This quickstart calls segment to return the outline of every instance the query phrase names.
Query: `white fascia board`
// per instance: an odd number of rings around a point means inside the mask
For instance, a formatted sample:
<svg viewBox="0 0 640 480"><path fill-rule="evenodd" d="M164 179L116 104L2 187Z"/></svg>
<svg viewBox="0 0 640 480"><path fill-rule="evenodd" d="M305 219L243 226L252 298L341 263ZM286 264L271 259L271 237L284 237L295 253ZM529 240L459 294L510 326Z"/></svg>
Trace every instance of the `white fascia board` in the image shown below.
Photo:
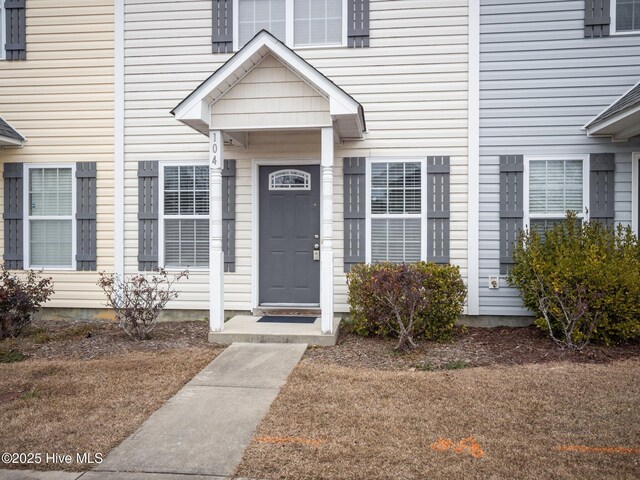
<svg viewBox="0 0 640 480"><path fill-rule="evenodd" d="M347 94L329 80L321 73L301 58L295 54L287 47L272 38L268 38L270 48L276 56L305 80L314 88L320 91L326 97L330 100L330 115L358 114L358 104Z"/></svg>
<svg viewBox="0 0 640 480"><path fill-rule="evenodd" d="M633 115L640 114L640 104L631 109L620 112L617 114L600 122L597 122L587 127L582 128L586 130L589 137L606 136L615 137L617 133L609 131L607 132L603 131L612 125L615 129L615 124Z"/></svg>
<svg viewBox="0 0 640 480"><path fill-rule="evenodd" d="M640 84L640 81L639 81L623 93L615 100L610 104L608 105L586 123L582 128L582 130L588 130L592 125L592 124L596 122L598 118L608 110L612 106L623 98L630 92Z"/></svg>
<svg viewBox="0 0 640 480"><path fill-rule="evenodd" d="M16 146L21 147L24 145L24 141L10 137L2 136L0 136L0 146L10 146L14 147Z"/></svg>
<svg viewBox="0 0 640 480"><path fill-rule="evenodd" d="M211 120L209 103L201 101L194 104L192 108L180 115L179 117L176 111L176 118L184 123L201 132L208 132Z"/></svg>
<svg viewBox="0 0 640 480"><path fill-rule="evenodd" d="M214 90L233 72L252 57L262 45L262 43L258 44L257 40L262 37L259 36L254 39L254 43L248 45L241 51L236 53L234 57L216 71L216 73L209 78L192 93L193 97L187 102L180 104L176 107L174 112L177 119L181 120L187 116L192 117L195 112L202 111L202 103L208 104L208 95Z"/></svg>
<svg viewBox="0 0 640 480"><path fill-rule="evenodd" d="M358 103L314 68L266 32L263 32L220 69L193 92L193 98L177 107L174 112L177 119L189 124L195 121L199 123L204 120L208 126L210 119L204 117L209 114L210 93L220 86L222 82L246 63L263 47L267 47L276 57L299 75L315 89L329 99L331 115L358 114Z"/></svg>

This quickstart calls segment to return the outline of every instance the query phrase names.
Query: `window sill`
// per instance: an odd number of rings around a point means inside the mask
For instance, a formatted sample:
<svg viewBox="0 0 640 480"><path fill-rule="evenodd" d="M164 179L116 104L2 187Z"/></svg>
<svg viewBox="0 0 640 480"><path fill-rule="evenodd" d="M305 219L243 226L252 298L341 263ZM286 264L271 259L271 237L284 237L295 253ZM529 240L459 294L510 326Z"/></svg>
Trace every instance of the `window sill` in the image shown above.
<svg viewBox="0 0 640 480"><path fill-rule="evenodd" d="M60 272L58 273L77 272L76 267L71 267L49 266L30 266L26 267L21 271L27 271L31 270L38 271L42 271L48 273L55 273Z"/></svg>
<svg viewBox="0 0 640 480"><path fill-rule="evenodd" d="M300 51L317 50L326 50L348 48L348 45L344 44L319 45L313 45L295 46L289 45L285 43L286 46L294 51L302 50ZM232 53L236 53L243 48L241 47L239 48L235 48Z"/></svg>
<svg viewBox="0 0 640 480"><path fill-rule="evenodd" d="M610 36L629 36L640 35L640 30L635 30L633 31L611 32L610 31Z"/></svg>

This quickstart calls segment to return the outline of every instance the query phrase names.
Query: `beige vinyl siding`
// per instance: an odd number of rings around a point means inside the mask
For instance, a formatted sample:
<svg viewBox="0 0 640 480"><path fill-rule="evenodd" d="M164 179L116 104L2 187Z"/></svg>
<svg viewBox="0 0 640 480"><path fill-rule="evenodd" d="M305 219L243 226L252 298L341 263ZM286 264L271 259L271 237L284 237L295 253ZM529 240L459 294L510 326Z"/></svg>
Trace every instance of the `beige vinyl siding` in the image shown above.
<svg viewBox="0 0 640 480"><path fill-rule="evenodd" d="M26 5L26 21L27 61L0 61L0 114L27 138L24 148L0 150L0 168L11 162L58 164L97 161L97 271L112 271L114 238L113 217L113 153L113 39L114 35L113 0L27 0ZM104 297L96 284L98 277L97 272L57 271L44 271L54 279L55 295L47 306L69 308L100 308L104 306ZM0 250L4 247L4 239L0 238ZM0 195L0 205L5 199ZM1 238L5 229L0 229Z"/></svg>
<svg viewBox="0 0 640 480"><path fill-rule="evenodd" d="M368 132L365 140L335 146L334 207L335 297L336 311L347 311L345 277L343 271L343 237L342 158L350 156L382 157L451 156L451 262L460 265L465 278L467 266L467 0L371 0L371 47L355 49L342 47L296 49L297 53L362 104L366 115ZM206 137L179 123L168 112L232 55L211 53L211 4L209 0L126 0L125 7L125 260L127 273L137 272L137 161L148 160L189 162L208 159ZM248 149L226 149L226 157L237 159L236 272L225 274L225 309L251 309L252 159L320 159L320 136L318 131L296 133L250 133ZM208 275L195 274L180 287L184 294L172 306L176 308L208 308Z"/></svg>
<svg viewBox="0 0 640 480"><path fill-rule="evenodd" d="M328 101L290 70L272 56L267 56L230 90L212 105L211 123L221 129L237 130L256 129L269 127L283 128L295 126L299 128L315 126L331 126L332 122L329 112Z"/></svg>

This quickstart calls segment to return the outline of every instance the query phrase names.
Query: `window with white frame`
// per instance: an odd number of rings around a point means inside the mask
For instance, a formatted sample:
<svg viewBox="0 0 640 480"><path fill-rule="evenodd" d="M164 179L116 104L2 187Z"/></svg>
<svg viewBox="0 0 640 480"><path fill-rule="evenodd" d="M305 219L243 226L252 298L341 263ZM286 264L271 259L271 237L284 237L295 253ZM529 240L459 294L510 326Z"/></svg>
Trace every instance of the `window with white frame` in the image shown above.
<svg viewBox="0 0 640 480"><path fill-rule="evenodd" d="M524 199L528 210L528 216L525 220L527 227L542 234L554 225L564 220L567 210L576 211L578 218L584 218L587 192L586 183L588 176L585 172L587 162L583 157L562 159L528 158L528 199Z"/></svg>
<svg viewBox="0 0 640 480"><path fill-rule="evenodd" d="M370 195L369 202L369 219L370 223L369 248L371 262L389 261L397 263L418 261L422 259L423 244L422 239L425 226L426 216L422 214L424 162L418 161L372 161L370 165L369 184Z"/></svg>
<svg viewBox="0 0 640 480"><path fill-rule="evenodd" d="M73 167L50 167L28 166L28 206L27 210L28 248L29 267L40 268L44 267L53 268L72 268L74 263L74 203L73 199L74 195L74 171Z"/></svg>
<svg viewBox="0 0 640 480"><path fill-rule="evenodd" d="M164 266L170 268L174 267L179 268L203 268L209 266L209 169L207 165L196 165L172 166L166 165L163 170L163 238Z"/></svg>
<svg viewBox="0 0 640 480"><path fill-rule="evenodd" d="M617 33L627 33L636 32L640 33L640 0L612 0L612 15L614 19L615 31Z"/></svg>
<svg viewBox="0 0 640 480"><path fill-rule="evenodd" d="M290 46L305 46L342 45L345 26L344 20L345 14L345 0L236 0L238 7L237 23L238 31L237 46L242 47L261 30L265 29L283 42Z"/></svg>

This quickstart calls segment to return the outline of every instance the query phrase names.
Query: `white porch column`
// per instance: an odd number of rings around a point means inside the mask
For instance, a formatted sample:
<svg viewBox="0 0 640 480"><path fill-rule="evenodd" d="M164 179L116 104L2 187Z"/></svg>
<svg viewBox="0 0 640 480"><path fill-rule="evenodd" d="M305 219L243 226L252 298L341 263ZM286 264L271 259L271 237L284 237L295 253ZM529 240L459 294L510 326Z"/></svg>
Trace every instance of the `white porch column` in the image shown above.
<svg viewBox="0 0 640 480"><path fill-rule="evenodd" d="M209 134L210 182L209 204L210 208L210 255L209 259L210 265L210 309L209 318L211 331L222 331L224 327L224 256L222 246L222 190L223 146L222 131L212 130Z"/></svg>
<svg viewBox="0 0 640 480"><path fill-rule="evenodd" d="M333 176L334 154L333 131L332 127L321 128L321 186L322 202L321 221L322 227L321 236L321 329L323 334L333 333L334 301L334 281L333 272L334 268L333 247Z"/></svg>

